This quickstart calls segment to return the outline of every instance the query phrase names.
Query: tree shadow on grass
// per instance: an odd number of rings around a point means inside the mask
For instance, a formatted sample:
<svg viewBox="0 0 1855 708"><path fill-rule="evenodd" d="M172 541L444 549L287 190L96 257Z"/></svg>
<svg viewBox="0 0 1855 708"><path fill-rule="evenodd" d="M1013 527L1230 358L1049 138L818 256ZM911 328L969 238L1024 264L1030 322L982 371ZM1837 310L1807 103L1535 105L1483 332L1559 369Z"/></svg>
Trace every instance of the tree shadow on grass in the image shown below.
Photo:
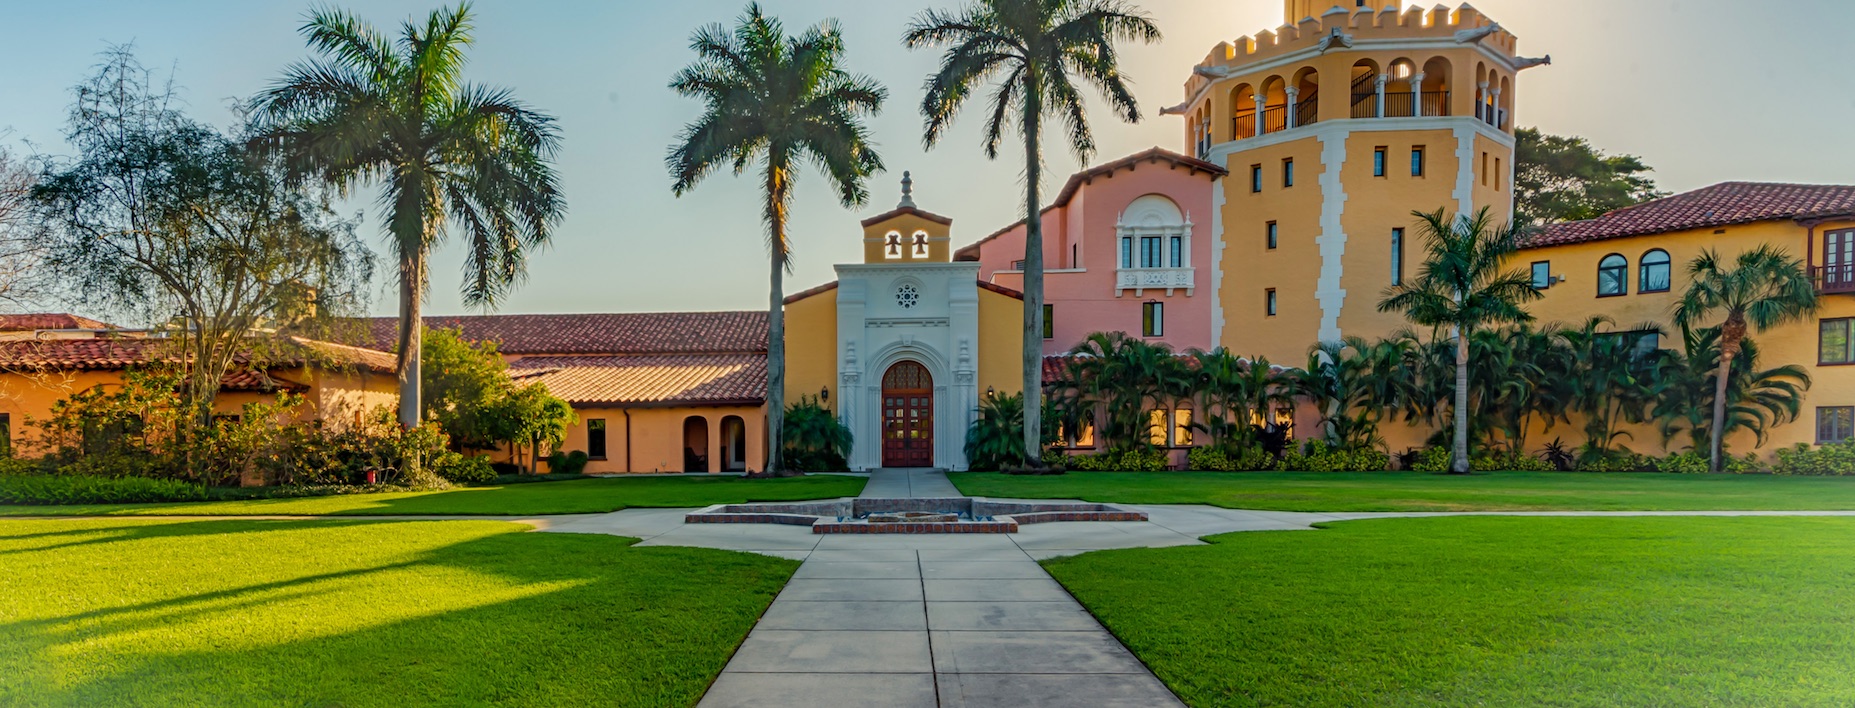
<svg viewBox="0 0 1855 708"><path fill-rule="evenodd" d="M693 705L797 565L787 560L700 549L630 547L631 538L525 533L517 525L488 522L370 522L198 521L185 523L27 522L0 524L6 532L27 524L101 524L124 535L79 546L30 551L0 560L0 574L72 564L67 578L40 576L6 584L24 594L0 600L0 704L51 705ZM46 598L59 590L77 595L72 603Z"/></svg>

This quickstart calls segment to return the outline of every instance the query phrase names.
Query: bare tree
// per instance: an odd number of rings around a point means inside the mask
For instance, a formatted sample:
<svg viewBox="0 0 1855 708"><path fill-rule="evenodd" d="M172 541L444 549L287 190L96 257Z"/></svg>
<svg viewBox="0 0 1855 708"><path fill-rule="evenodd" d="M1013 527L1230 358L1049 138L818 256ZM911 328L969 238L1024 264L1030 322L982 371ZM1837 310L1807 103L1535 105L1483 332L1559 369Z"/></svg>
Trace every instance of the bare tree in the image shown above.
<svg viewBox="0 0 1855 708"><path fill-rule="evenodd" d="M44 266L46 251L42 241L31 232L32 191L37 182L37 171L25 160L14 155L4 145L0 145L0 308L17 311L28 309L45 298L48 284Z"/></svg>

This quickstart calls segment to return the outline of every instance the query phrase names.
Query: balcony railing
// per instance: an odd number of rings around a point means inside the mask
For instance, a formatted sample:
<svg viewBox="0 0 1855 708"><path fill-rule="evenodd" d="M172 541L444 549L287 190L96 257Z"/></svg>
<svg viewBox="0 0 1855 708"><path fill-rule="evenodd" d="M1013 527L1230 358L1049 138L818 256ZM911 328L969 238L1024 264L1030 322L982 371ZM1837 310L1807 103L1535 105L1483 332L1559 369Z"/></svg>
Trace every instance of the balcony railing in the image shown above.
<svg viewBox="0 0 1855 708"><path fill-rule="evenodd" d="M1388 90L1382 94L1382 116L1388 118L1417 117L1449 117L1453 115L1450 91L1416 92ZM1241 140L1291 129L1289 119L1290 107L1286 105L1266 106L1260 113L1254 108L1238 111L1232 118L1230 140ZM1356 119L1378 118L1381 114L1381 94L1354 92L1351 96L1350 117ZM1320 122L1319 96L1298 101L1293 108L1294 118L1293 127L1309 126ZM1507 114L1499 109L1477 105L1476 117L1499 129L1506 130Z"/></svg>
<svg viewBox="0 0 1855 708"><path fill-rule="evenodd" d="M1817 291L1822 294L1855 294L1855 264L1838 264L1827 266L1817 266L1810 268L1811 278L1815 282Z"/></svg>
<svg viewBox="0 0 1855 708"><path fill-rule="evenodd" d="M1477 102L1476 107L1476 117L1491 126L1501 130L1506 130L1507 112L1503 109L1483 103Z"/></svg>
<svg viewBox="0 0 1855 708"><path fill-rule="evenodd" d="M1146 290L1166 290L1169 295L1175 290L1184 288L1189 296L1195 287L1195 271L1191 268L1123 268L1117 270L1116 294L1131 290L1137 298Z"/></svg>

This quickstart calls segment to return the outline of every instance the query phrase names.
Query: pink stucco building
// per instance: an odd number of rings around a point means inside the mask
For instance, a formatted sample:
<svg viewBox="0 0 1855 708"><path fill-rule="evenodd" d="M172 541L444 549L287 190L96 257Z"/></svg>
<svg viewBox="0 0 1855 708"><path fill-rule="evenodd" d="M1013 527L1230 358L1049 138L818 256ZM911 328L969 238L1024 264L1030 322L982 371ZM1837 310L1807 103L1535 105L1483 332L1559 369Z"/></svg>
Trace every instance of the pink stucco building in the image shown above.
<svg viewBox="0 0 1855 708"><path fill-rule="evenodd" d="M1226 171L1210 163L1156 148L1074 174L1043 213L1046 319L1045 355L1063 354L1094 332L1119 331L1184 350L1213 348L1212 319L1216 290L1211 221L1213 185ZM981 262L980 278L1013 289L1022 290L1025 224L1022 220L956 252L955 259Z"/></svg>

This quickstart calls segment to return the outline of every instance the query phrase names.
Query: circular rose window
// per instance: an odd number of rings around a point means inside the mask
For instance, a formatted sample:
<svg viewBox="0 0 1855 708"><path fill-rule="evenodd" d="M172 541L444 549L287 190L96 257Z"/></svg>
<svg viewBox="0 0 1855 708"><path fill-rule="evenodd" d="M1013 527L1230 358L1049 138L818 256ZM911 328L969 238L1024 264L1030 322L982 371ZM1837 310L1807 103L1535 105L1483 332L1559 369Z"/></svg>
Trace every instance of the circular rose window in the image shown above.
<svg viewBox="0 0 1855 708"><path fill-rule="evenodd" d="M911 309L919 303L920 298L920 294L917 288L911 284L904 284L898 287L895 296L898 306L904 309Z"/></svg>

